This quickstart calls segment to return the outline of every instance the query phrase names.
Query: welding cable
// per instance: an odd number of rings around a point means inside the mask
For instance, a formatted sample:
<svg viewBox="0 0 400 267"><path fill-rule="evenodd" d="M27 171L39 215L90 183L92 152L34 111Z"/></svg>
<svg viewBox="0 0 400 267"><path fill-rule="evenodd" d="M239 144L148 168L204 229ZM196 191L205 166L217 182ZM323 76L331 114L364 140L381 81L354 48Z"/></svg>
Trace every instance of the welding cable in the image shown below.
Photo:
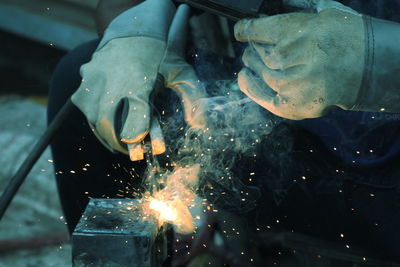
<svg viewBox="0 0 400 267"><path fill-rule="evenodd" d="M0 199L0 221L18 190L33 167L46 148L50 143L52 139L61 127L66 119L74 108L73 102L69 99L68 100L57 114L47 129L36 144L32 151L20 167L13 177L4 191Z"/></svg>

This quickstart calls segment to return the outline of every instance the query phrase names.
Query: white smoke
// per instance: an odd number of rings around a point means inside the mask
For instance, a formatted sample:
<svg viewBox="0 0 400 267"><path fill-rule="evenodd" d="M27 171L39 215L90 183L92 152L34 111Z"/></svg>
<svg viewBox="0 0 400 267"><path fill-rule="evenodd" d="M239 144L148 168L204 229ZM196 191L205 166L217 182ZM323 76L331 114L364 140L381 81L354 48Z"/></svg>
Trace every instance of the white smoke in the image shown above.
<svg viewBox="0 0 400 267"><path fill-rule="evenodd" d="M201 197L226 208L244 211L254 208L255 194L249 193L249 189L243 182L244 178L234 174L233 170L236 166L238 159L245 158L251 160L257 158L257 153L261 144L272 130L274 117L246 97L238 88L236 82L220 81L210 90L210 96L201 100L207 120L207 127L201 130L191 128L183 124L178 112L174 115L161 116L164 134L169 141L167 153L162 161L166 171L171 172L175 168L200 165L199 180L196 190Z"/></svg>

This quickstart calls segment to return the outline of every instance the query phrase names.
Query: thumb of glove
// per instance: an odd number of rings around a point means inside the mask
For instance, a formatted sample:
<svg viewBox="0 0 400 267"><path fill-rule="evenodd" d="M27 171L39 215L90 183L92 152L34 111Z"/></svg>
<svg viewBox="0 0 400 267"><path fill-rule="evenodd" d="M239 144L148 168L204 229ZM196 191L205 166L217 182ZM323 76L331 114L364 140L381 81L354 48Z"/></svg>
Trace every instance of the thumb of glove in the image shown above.
<svg viewBox="0 0 400 267"><path fill-rule="evenodd" d="M336 1L330 0L321 0L317 1L315 8L318 13L324 10L332 8L336 9L353 14L354 15L359 15L359 13L348 7Z"/></svg>
<svg viewBox="0 0 400 267"><path fill-rule="evenodd" d="M120 129L120 139L123 143L130 144L137 143L143 140L149 132L150 118L150 108L149 103L142 99L135 97L131 99L124 98L119 107L119 112L116 112L115 124L116 129Z"/></svg>
<svg viewBox="0 0 400 267"><path fill-rule="evenodd" d="M356 15L358 13L351 9L336 1L330 0L283 0L283 4L286 6L292 7L309 10L313 10L318 13L322 11L330 8L334 8L342 11L349 12Z"/></svg>
<svg viewBox="0 0 400 267"><path fill-rule="evenodd" d="M184 59L186 43L186 36L190 9L188 5L182 3L178 9L171 25L168 37L167 50L165 57L160 67L160 73L164 74L166 87L170 88L176 92L180 97L182 101L185 115L185 120L191 127L198 128L203 128L206 120L197 114L203 113L196 106L196 102L200 99L206 97L206 92L202 84L199 80L194 70Z"/></svg>

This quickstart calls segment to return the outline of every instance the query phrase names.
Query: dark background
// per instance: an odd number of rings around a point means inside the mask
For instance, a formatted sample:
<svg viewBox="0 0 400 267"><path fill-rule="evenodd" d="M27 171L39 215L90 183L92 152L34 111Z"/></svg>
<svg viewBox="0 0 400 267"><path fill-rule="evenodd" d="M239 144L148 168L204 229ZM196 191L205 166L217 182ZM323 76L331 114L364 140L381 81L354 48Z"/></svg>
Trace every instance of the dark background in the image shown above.
<svg viewBox="0 0 400 267"><path fill-rule="evenodd" d="M59 60L66 52L60 49L33 41L4 31L0 31L0 63L1 83L0 90L1 94L15 94L27 96L47 96L48 86L54 68Z"/></svg>

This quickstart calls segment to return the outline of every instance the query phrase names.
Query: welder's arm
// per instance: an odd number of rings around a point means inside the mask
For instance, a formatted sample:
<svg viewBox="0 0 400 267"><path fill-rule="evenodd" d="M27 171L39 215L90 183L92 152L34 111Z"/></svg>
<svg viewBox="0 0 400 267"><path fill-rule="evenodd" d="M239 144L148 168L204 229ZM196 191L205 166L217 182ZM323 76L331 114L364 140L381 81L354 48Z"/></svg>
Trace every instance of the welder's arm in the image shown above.
<svg viewBox="0 0 400 267"><path fill-rule="evenodd" d="M125 11L112 20L92 57L91 61L81 67L80 71L82 78L82 83L71 99L74 104L84 113L93 131L101 142L113 152L119 151L128 154L131 150L138 151L143 150L140 143L151 130L159 127L151 125L151 111L149 98L157 81L158 70L165 53L169 27L177 10L170 0L148 0ZM143 158L143 153L136 152L132 160L138 160Z"/></svg>
<svg viewBox="0 0 400 267"><path fill-rule="evenodd" d="M347 110L379 111L400 111L400 79L398 74L400 69L400 29L398 24L365 17L351 9L336 2L326 0L317 7L318 13L294 13L237 22L235 33L237 40L250 43L243 56L245 67L240 73L238 82L241 90L256 102L276 115L291 119L299 119L320 117L334 105Z"/></svg>
<svg viewBox="0 0 400 267"><path fill-rule="evenodd" d="M143 2L145 0L100 0L97 6L95 15L97 31L100 37L104 36L103 35L105 30L114 18L115 18L120 14L125 11Z"/></svg>

